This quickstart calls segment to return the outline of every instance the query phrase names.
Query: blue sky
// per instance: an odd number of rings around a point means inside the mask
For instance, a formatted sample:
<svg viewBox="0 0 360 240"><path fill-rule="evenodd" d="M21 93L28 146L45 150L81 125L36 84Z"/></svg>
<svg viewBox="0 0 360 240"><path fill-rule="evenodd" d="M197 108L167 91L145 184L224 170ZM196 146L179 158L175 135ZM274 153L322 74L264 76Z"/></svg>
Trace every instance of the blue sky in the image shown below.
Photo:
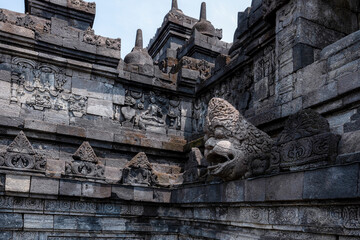
<svg viewBox="0 0 360 240"><path fill-rule="evenodd" d="M94 25L95 33L103 36L122 39L122 50L121 52L122 58L133 49L135 40L136 30L140 27L143 31L145 48L149 41L154 35L158 27L160 27L164 17L171 7L171 0L95 0L97 7L97 12ZM215 27L223 29L223 41L232 42L237 23L237 13L244 10L251 5L251 0L207 0L207 19L212 22ZM195 18L199 17L201 2L205 0L178 0L179 8L187 15ZM0 8L3 8L19 12L24 12L24 0L0 0Z"/></svg>

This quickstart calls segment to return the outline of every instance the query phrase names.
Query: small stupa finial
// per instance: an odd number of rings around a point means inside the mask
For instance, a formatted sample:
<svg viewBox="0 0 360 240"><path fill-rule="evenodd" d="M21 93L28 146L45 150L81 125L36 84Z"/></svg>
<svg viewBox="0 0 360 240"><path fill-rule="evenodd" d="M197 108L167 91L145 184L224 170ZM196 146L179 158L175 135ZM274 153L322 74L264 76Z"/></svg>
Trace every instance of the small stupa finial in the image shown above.
<svg viewBox="0 0 360 240"><path fill-rule="evenodd" d="M198 20L207 20L206 11L206 3L204 2L202 2L201 6L200 19Z"/></svg>
<svg viewBox="0 0 360 240"><path fill-rule="evenodd" d="M140 29L137 30L135 45L135 48L138 48L143 49L143 39L142 30Z"/></svg>
<svg viewBox="0 0 360 240"><path fill-rule="evenodd" d="M178 10L178 4L177 0L172 0L172 9Z"/></svg>

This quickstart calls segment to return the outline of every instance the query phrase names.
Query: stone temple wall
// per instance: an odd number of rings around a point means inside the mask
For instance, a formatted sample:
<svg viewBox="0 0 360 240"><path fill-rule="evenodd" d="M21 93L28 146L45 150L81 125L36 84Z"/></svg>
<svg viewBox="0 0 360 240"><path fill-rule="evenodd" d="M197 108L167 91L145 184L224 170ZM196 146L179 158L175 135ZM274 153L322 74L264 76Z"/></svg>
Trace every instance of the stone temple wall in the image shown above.
<svg viewBox="0 0 360 240"><path fill-rule="evenodd" d="M360 117L360 2L353 0L284 0L280 1L254 0L251 7L238 15L238 24L232 45L221 41L221 30L215 28L206 18L206 5L202 4L202 12L199 20L186 16L179 8L176 0L147 49L143 48L142 35L139 30L134 49L124 59L120 58L121 40L96 35L92 27L95 16L95 4L79 0L25 0L26 15L0 8L0 239L82 240L87 239L161 239L171 240L230 239L262 240L289 239L353 240L360 238L360 168L359 161ZM202 156L204 148L208 103L212 97L224 98L253 124L270 135L274 142L266 171L248 178L229 181L208 177L208 164Z"/></svg>

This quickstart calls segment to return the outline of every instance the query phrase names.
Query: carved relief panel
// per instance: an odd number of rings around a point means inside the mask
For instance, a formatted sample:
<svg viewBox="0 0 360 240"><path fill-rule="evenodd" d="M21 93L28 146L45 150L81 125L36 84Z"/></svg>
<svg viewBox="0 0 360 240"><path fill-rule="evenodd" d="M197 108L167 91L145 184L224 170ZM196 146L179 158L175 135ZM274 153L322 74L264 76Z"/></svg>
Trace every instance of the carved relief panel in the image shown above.
<svg viewBox="0 0 360 240"><path fill-rule="evenodd" d="M35 110L42 111L46 109L51 109L59 111L62 110L67 110L77 117L82 117L86 112L87 98L85 97L75 95L65 88L67 81L64 70L52 65L37 62L27 59L14 57L12 61L11 103L25 104Z"/></svg>
<svg viewBox="0 0 360 240"><path fill-rule="evenodd" d="M125 92L125 100L124 105L114 105L114 110L115 114L114 119L119 121L123 127L130 128L134 128L146 130L150 128L161 130L172 129L181 130L181 99L175 96L170 96L157 92L152 91L146 92L138 89L128 88Z"/></svg>

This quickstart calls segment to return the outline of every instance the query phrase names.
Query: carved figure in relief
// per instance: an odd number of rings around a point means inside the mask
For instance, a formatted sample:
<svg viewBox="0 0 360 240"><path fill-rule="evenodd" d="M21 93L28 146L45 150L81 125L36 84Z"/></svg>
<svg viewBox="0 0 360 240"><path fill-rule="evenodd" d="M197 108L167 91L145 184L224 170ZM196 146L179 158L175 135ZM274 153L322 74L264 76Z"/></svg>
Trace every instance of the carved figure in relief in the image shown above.
<svg viewBox="0 0 360 240"><path fill-rule="evenodd" d="M124 117L125 121L123 123L122 121L122 126L127 127L133 127L134 125L135 118L136 114L136 110L132 107L135 105L136 101L133 97L129 96L126 96L125 99L125 104L126 106L121 108L121 112Z"/></svg>
<svg viewBox="0 0 360 240"><path fill-rule="evenodd" d="M218 98L214 98L209 101L208 112L206 119L205 152L205 157L209 164L208 170L210 175L221 178L228 181L263 174L269 166L269 161L271 154L272 140L267 134L258 129L249 122L229 103L225 100Z"/></svg>
<svg viewBox="0 0 360 240"><path fill-rule="evenodd" d="M147 110L145 111L140 115L139 124L141 128L144 128L149 125L151 126L155 126L160 127L165 126L164 114L163 113L161 107L159 107L156 103L156 99L154 93L152 93L150 97L150 105L149 105ZM158 101L162 102L162 98Z"/></svg>

